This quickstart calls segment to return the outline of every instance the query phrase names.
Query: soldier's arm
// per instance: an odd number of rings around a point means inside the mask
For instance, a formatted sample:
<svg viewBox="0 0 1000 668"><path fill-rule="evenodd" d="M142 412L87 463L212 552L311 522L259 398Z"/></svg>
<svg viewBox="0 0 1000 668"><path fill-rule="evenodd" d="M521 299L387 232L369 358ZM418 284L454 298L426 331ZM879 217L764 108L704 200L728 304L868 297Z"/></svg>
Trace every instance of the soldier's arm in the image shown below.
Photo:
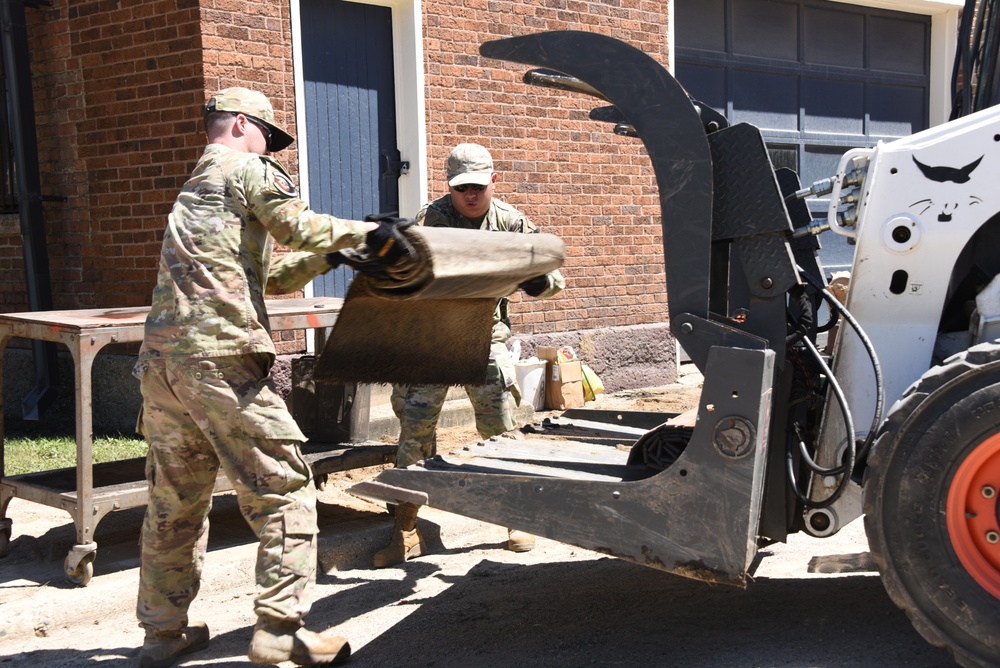
<svg viewBox="0 0 1000 668"><path fill-rule="evenodd" d="M546 284L543 290L534 296L534 298L541 299L552 297L562 291L565 287L565 280L560 271L558 269L545 274ZM539 233L538 229L530 220L527 216L519 212L519 215L511 219L511 225L508 231L530 234Z"/></svg>
<svg viewBox="0 0 1000 668"><path fill-rule="evenodd" d="M312 211L306 202L302 200L287 174L281 166L270 158L263 157L259 160L248 161L243 180L248 210L255 217L267 228L278 243L293 249L323 254L343 249L356 247L363 243L368 231L378 226L374 223L344 219Z"/></svg>
<svg viewBox="0 0 1000 668"><path fill-rule="evenodd" d="M426 206L417 214L417 220L419 224L428 227L455 227L454 221L450 220L446 215L436 208L431 206Z"/></svg>
<svg viewBox="0 0 1000 668"><path fill-rule="evenodd" d="M266 284L265 295L278 295L296 292L302 289L315 278L329 271L331 267L325 255L320 255L308 252L295 252L282 255L272 261Z"/></svg>
<svg viewBox="0 0 1000 668"><path fill-rule="evenodd" d="M534 298L542 299L551 297L562 291L565 287L565 280L560 271L558 269L550 272L545 275L547 285L545 289Z"/></svg>

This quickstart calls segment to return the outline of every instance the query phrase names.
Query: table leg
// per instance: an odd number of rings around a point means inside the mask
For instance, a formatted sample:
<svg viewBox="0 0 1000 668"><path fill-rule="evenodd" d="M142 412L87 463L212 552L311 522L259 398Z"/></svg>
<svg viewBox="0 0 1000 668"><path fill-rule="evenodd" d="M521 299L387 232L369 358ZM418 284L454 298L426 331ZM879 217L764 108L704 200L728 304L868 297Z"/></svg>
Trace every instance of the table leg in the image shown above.
<svg viewBox="0 0 1000 668"><path fill-rule="evenodd" d="M71 581L85 587L93 577L93 563L96 557L97 545L93 540L96 524L108 510L98 508L94 503L93 461L92 388L92 368L94 360L100 348L93 339L82 337L69 346L74 359L75 379L75 409L77 454L76 471L76 506L68 509L73 516L76 528L77 544L71 548L64 563L64 571Z"/></svg>
<svg viewBox="0 0 1000 668"><path fill-rule="evenodd" d="M14 495L14 490L1 482L0 483L0 558L8 556L12 532L12 520L6 517L7 508ZM12 337L8 334L0 336L0 481L5 477L5 449L3 403L3 364L6 347Z"/></svg>

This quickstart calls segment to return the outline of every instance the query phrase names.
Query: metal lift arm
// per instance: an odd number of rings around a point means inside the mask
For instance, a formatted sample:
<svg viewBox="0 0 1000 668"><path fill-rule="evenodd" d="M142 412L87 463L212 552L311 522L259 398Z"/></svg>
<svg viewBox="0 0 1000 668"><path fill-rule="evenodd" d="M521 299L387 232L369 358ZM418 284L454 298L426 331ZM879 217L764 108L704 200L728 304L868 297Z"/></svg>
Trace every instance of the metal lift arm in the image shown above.
<svg viewBox="0 0 1000 668"><path fill-rule="evenodd" d="M685 450L665 470L653 472L607 459L601 479L580 479L571 466L552 461L537 463L534 474L526 475L523 463L502 453L492 461L461 465L434 458L421 466L389 470L351 489L357 494L386 501L418 503L559 540L674 573L707 581L741 585L755 552L767 456L767 447L777 355L765 338L708 317L713 217L713 155L706 137L707 123L680 85L651 57L620 41L590 32L549 32L486 43L481 48L482 55L555 70L531 77L541 85L588 94L611 103L646 145L659 188L671 329L705 375L697 425ZM780 293L783 288L776 284L764 291ZM618 113L601 113L618 122Z"/></svg>

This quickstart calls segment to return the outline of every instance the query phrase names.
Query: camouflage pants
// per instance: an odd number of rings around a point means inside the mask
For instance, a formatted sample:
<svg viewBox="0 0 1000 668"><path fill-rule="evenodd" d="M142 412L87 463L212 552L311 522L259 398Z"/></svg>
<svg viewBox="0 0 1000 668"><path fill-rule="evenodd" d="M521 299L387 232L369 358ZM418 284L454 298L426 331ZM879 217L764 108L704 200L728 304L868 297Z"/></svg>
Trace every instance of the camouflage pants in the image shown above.
<svg viewBox="0 0 1000 668"><path fill-rule="evenodd" d="M300 621L312 604L307 594L316 574L316 494L308 464L302 457L298 444L305 440L282 400L270 387L270 355L254 355L178 361L152 360L140 383L144 401L141 428L149 444L146 471L149 487L149 501L141 535L141 561L137 614L142 627L155 631L174 631L186 626L188 609L198 591L208 535L208 519L214 485L220 466L234 486L243 516L260 539L256 567L257 594L254 607L257 614L281 620Z"/></svg>
<svg viewBox="0 0 1000 668"><path fill-rule="evenodd" d="M392 409L399 419L401 428L395 465L401 468L433 456L436 452L436 427L449 387L441 385L394 385L391 397ZM487 384L479 386L468 385L464 388L473 406L477 430L483 439L512 430L516 425L514 407L520 398L516 385L512 385L512 368L506 346L502 343L494 342L491 348L491 357L487 372ZM511 371L505 371L510 365Z"/></svg>

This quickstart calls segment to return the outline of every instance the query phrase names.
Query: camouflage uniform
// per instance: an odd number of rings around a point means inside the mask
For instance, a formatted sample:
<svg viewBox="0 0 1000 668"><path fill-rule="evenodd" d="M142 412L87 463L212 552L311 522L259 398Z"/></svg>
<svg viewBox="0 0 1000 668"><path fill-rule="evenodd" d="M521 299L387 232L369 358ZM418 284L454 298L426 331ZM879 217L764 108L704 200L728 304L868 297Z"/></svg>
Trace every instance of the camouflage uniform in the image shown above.
<svg viewBox="0 0 1000 668"><path fill-rule="evenodd" d="M272 389L269 371L275 355L263 296L295 291L330 267L323 254L363 243L366 235L361 223L315 213L299 198L286 171L272 158L210 143L177 198L165 232L158 274L137 367L144 403L140 427L148 441L149 503L142 531L138 618L147 631L168 632L186 628L188 607L198 591L213 488L220 466L235 488L242 513L260 539L256 571L258 616L298 622L311 606L305 590L315 577L316 501L309 468L298 447L305 439L282 400ZM298 251L272 262L272 246L275 240Z"/></svg>
<svg viewBox="0 0 1000 668"><path fill-rule="evenodd" d="M513 408L520 403L520 394L515 382L514 363L507 350L506 343L510 336L507 298L501 298L495 311L486 384L479 386L468 385L464 387L474 408L477 429L482 439L514 429L516 425ZM449 386L420 384L408 386L394 385L390 403L401 425L396 467L405 467L435 454L436 443L435 434L437 423ZM478 223L457 213L450 194L426 205L417 215L418 222L431 227L452 227L535 234L538 230L525 215L513 207L494 198L482 222ZM547 287L538 297L549 297L561 291L565 284L561 273L557 270L547 274Z"/></svg>

